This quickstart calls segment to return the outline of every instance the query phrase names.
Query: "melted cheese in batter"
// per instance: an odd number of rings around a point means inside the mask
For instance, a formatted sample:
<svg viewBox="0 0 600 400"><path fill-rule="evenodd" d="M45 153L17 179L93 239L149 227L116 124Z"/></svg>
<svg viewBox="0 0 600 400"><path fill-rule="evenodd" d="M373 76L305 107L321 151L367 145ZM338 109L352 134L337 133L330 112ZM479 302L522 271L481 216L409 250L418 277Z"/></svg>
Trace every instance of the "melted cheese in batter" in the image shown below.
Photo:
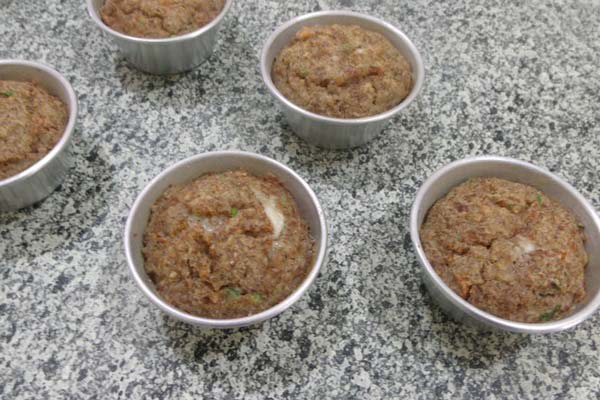
<svg viewBox="0 0 600 400"><path fill-rule="evenodd" d="M276 240L279 237L284 227L285 223L285 218L283 214L277 206L275 200L265 195L261 192L255 190L255 194L262 205L266 214L270 221L272 225L273 229L273 235Z"/></svg>

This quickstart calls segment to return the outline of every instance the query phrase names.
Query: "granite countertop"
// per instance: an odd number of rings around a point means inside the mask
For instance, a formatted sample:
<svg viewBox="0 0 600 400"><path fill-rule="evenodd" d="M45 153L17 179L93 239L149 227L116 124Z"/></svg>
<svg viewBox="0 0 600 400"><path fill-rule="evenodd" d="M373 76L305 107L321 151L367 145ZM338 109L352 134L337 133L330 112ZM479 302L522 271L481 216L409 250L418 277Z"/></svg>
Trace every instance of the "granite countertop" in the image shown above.
<svg viewBox="0 0 600 400"><path fill-rule="evenodd" d="M167 77L148 76L129 67L111 42L89 19L83 0L18 1L0 0L0 58L23 58L52 64L71 81L80 98L80 113L73 146L74 165L64 184L49 198L32 208L0 216L0 398L189 399L296 399L300 398L377 399L589 399L600 398L600 313L565 333L539 336L481 332L449 320L433 302L423 286L408 232L408 214L417 188L435 170L453 160L472 155L491 154L515 157L547 168L569 181L600 210L600 4L596 0L514 1L353 0L292 2L281 0L236 1L225 22L213 58L191 73ZM202 330L168 318L143 296L129 275L122 247L122 232L130 205L147 182L164 168L190 155L221 149L242 149L272 157L290 166L309 182L326 208L331 228L330 260L311 289L292 309L258 326L230 331ZM422 52L426 67L426 80L422 95L370 144L349 151L329 151L309 146L291 132L261 82L257 56L268 35L280 24L297 15L324 9L350 9L381 17L402 29Z"/></svg>

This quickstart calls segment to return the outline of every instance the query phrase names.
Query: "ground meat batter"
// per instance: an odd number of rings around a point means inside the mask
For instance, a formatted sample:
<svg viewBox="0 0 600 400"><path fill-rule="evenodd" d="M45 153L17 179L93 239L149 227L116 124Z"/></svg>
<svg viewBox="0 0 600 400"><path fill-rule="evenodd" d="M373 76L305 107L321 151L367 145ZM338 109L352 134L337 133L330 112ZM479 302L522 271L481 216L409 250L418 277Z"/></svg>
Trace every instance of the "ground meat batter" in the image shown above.
<svg viewBox="0 0 600 400"><path fill-rule="evenodd" d="M144 247L145 269L162 297L172 305L184 311L198 316L221 319L246 316L263 311L284 300L302 283L311 267L313 260L314 244L292 196L274 176L256 177L242 171L230 171L225 173L205 175L185 185L170 187L153 205L148 225L144 235Z"/></svg>
<svg viewBox="0 0 600 400"><path fill-rule="evenodd" d="M0 180L16 175L34 164L52 150L63 134L68 121L68 111L66 106L57 98L51 95L38 85L28 82L0 81Z"/></svg>
<svg viewBox="0 0 600 400"><path fill-rule="evenodd" d="M477 307L505 319L522 322L543 322L560 318L585 296L584 274L588 259L585 249L583 229L572 215L560 205L533 187L496 178L474 178L454 188L443 198L437 201L429 211L420 233L425 254L440 277L458 294Z"/></svg>
<svg viewBox="0 0 600 400"><path fill-rule="evenodd" d="M272 70L272 77L274 84L281 93L293 103L309 111L326 116L341 118L358 118L380 114L397 106L411 91L413 82L410 65L397 49L381 34L366 30L358 26L332 25L303 27L275 59Z"/></svg>
<svg viewBox="0 0 600 400"><path fill-rule="evenodd" d="M106 25L117 31L131 36L147 38L166 38L180 35L194 31L206 25L217 17L223 9L226 0L107 0L100 11L102 19Z"/></svg>

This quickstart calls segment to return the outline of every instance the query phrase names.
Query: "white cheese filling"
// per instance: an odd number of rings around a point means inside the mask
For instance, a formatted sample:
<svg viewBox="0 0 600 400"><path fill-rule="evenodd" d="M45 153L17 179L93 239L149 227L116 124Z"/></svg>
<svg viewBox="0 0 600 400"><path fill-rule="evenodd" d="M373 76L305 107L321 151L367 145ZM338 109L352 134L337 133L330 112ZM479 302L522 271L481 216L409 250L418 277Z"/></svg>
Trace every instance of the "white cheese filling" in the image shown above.
<svg viewBox="0 0 600 400"><path fill-rule="evenodd" d="M271 223L273 228L273 235L276 240L279 237L284 227L285 223L285 218L283 214L277 206L275 200L265 195L261 192L255 190L254 192L263 207L265 212Z"/></svg>
<svg viewBox="0 0 600 400"><path fill-rule="evenodd" d="M517 256L518 257L519 257L532 252L536 250L537 248L535 244L533 242L526 238L518 235L517 240L517 244L515 247L515 252Z"/></svg>

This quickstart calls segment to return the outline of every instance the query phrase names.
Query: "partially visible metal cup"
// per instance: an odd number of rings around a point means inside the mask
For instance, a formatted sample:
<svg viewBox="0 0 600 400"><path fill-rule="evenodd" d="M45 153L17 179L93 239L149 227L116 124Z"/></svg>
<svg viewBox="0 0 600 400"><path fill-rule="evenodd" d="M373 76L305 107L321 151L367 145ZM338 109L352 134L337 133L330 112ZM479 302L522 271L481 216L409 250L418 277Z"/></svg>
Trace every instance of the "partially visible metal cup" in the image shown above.
<svg viewBox="0 0 600 400"><path fill-rule="evenodd" d="M269 90L280 106L288 122L295 133L310 143L327 148L339 149L355 147L366 143L378 135L387 124L389 120L409 105L418 95L421 90L424 79L424 68L422 58L416 47L405 34L390 24L373 17L353 12L343 11L322 11L301 16L284 24L271 35L263 47L260 64L263 79ZM358 25L364 28L381 34L385 37L395 46L411 65L414 83L413 87L409 95L398 105L390 110L380 114L363 118L351 119L334 118L321 115L308 111L298 106L281 94L272 81L272 66L276 57L302 27L326 24Z"/></svg>
<svg viewBox="0 0 600 400"><path fill-rule="evenodd" d="M7 80L33 82L39 85L47 91L61 100L68 108L69 118L63 135L53 149L41 159L25 170L11 177L0 181L0 211L11 211L26 207L43 199L53 192L56 187L62 182L67 172L70 163L69 148L76 122L78 109L77 98L73 89L67 80L55 70L45 65L35 62L16 60L0 60L0 80Z"/></svg>
<svg viewBox="0 0 600 400"><path fill-rule="evenodd" d="M154 74L173 74L191 70L203 62L212 54L219 29L227 13L231 7L233 0L226 0L223 10L213 21L193 32L170 38L143 38L130 36L119 32L111 28L104 23L100 15L100 10L106 0L87 0L88 11L91 17L98 26L112 37L130 64L143 71Z"/></svg>

